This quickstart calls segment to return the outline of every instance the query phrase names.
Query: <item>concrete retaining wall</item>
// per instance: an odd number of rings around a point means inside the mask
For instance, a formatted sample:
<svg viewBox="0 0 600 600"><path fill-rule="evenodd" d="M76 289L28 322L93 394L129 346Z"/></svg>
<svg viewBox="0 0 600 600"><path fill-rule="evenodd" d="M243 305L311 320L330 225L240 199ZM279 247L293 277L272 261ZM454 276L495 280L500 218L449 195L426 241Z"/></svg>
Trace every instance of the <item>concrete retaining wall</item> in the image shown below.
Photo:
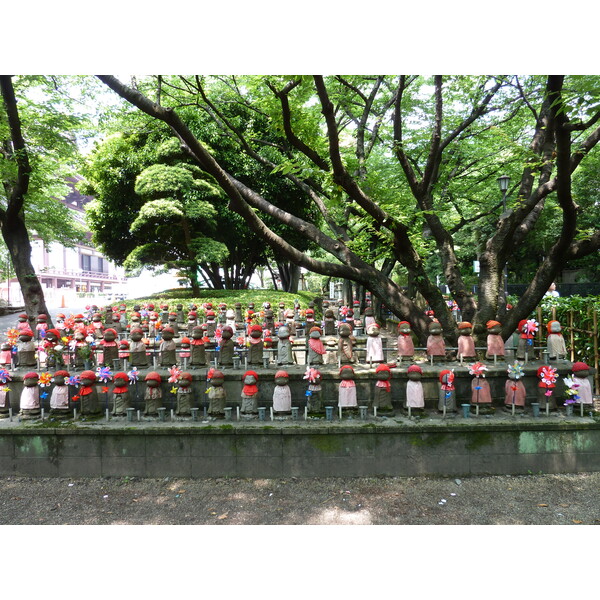
<svg viewBox="0 0 600 600"><path fill-rule="evenodd" d="M550 424L511 426L459 425L444 427L427 427L381 426L370 424L352 426L242 427L230 425L172 428L167 425L142 428L135 427L106 430L34 427L6 429L0 433L0 476L101 477L137 476L142 477L263 477L400 476L457 476L499 474L555 473L600 470L600 424L587 424Z"/></svg>

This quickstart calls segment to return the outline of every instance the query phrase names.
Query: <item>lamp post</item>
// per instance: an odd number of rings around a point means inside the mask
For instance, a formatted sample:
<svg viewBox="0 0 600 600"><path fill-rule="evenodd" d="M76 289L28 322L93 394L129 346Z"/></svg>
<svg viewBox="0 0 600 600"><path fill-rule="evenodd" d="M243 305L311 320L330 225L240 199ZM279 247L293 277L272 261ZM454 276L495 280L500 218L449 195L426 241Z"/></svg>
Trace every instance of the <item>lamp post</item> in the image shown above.
<svg viewBox="0 0 600 600"><path fill-rule="evenodd" d="M502 199L503 205L503 213L506 212L506 198L507 192L510 182L510 177L506 175L501 175L497 180L500 190L503 195ZM505 303L508 296L508 277L507 264L505 263L503 271L504 283Z"/></svg>

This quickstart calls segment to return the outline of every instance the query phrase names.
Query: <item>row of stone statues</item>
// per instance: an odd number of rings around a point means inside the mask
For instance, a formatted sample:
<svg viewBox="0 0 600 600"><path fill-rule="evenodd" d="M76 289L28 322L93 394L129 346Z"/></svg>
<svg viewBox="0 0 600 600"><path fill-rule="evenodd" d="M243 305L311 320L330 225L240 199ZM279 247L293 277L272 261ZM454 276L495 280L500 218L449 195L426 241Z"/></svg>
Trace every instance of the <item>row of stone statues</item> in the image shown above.
<svg viewBox="0 0 600 600"><path fill-rule="evenodd" d="M103 386L105 410L111 409L112 416L124 416L131 405L131 385L137 398L139 372L134 368L129 373L119 372L113 375L108 368L98 368L97 372L86 370L78 376L72 376L64 369L53 374L30 372L24 375L19 407L22 418L39 418L42 406L41 402L49 395L45 388L54 383L49 402L50 416L69 417L74 406L83 417L102 414L102 402L97 389L97 383L112 381L113 387ZM577 362L572 365L572 377L564 379L568 396L565 405L578 404L594 407L589 379L590 369L586 363ZM174 413L179 416L189 416L193 407L192 375L173 366L167 382L173 384L171 391L174 395ZM508 378L505 385L505 407L513 411L525 409L526 391L522 379L524 373L522 364L516 361L507 368ZM207 374L208 416L223 417L227 403L224 372L211 367ZM392 371L390 366L382 363L375 368L376 380L372 405L383 414L393 410L391 390ZM473 376L469 404L482 408L491 407L492 401L489 383L485 378L486 365L478 362L469 365L469 374ZM557 379L557 368L545 365L537 370L538 379L537 398L541 407L552 411L558 408L554 392ZM414 364L408 367L404 407L410 412L423 410L425 406L421 379L423 372L419 365ZM253 370L247 370L242 377L240 414L251 416L258 412L259 375ZM155 416L164 403L162 389L163 377L153 370L145 376L144 415ZM343 365L339 372L338 408L358 407L355 373L352 365ZM457 411L454 370L444 369L439 373L439 395L438 410L444 413ZM273 411L278 414L291 412L292 403L288 372L279 369L274 376L275 387L272 400ZM314 367L308 367L304 377L308 385L306 392L308 412L322 412L323 404L320 371ZM0 387L0 418L9 415L8 389ZM11 379L8 371L0 368L0 383L5 384ZM69 386L75 387L78 393L71 395Z"/></svg>

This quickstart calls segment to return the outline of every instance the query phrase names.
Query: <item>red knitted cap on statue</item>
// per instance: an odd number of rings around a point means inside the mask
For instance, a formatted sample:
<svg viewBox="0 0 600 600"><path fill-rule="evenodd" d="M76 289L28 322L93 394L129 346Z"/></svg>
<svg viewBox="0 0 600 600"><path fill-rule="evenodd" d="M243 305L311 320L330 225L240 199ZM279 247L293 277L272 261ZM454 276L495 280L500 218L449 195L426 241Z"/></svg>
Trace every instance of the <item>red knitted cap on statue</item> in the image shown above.
<svg viewBox="0 0 600 600"><path fill-rule="evenodd" d="M585 370L589 370L590 367L584 362L575 362L572 366L572 372L576 372Z"/></svg>
<svg viewBox="0 0 600 600"><path fill-rule="evenodd" d="M422 374L422 370L420 366L416 365L412 365L408 368L407 372L410 373L416 372Z"/></svg>
<svg viewBox="0 0 600 600"><path fill-rule="evenodd" d="M123 372L119 372L115 374L113 378L116 382L117 379L121 379L127 381L129 380L129 379L127 374Z"/></svg>
<svg viewBox="0 0 600 600"><path fill-rule="evenodd" d="M350 369L354 375L354 369L349 365L343 365L340 370L340 375L344 369Z"/></svg>
<svg viewBox="0 0 600 600"><path fill-rule="evenodd" d="M242 377L242 381L244 380L246 376L254 376L257 381L258 381L258 375L255 371L251 370L249 370L245 372Z"/></svg>
<svg viewBox="0 0 600 600"><path fill-rule="evenodd" d="M275 379L283 377L285 378L289 378L289 374L285 371L284 370L280 370L276 372L274 377Z"/></svg>
<svg viewBox="0 0 600 600"><path fill-rule="evenodd" d="M88 370L81 372L80 379L90 379L91 381L95 381L96 379L96 375L93 371L89 370Z"/></svg>
<svg viewBox="0 0 600 600"><path fill-rule="evenodd" d="M458 329L472 328L472 324L469 322L463 321L458 324Z"/></svg>
<svg viewBox="0 0 600 600"><path fill-rule="evenodd" d="M500 326L501 324L500 322L493 320L489 320L486 324L486 328L489 329L496 326Z"/></svg>
<svg viewBox="0 0 600 600"><path fill-rule="evenodd" d="M54 373L54 377L59 377L61 376L67 378L69 377L69 373L65 370L60 370Z"/></svg>
<svg viewBox="0 0 600 600"><path fill-rule="evenodd" d="M391 371L390 367L386 364L382 364L384 363L380 364L376 367L375 372L376 373L383 371L391 372Z"/></svg>
<svg viewBox="0 0 600 600"><path fill-rule="evenodd" d="M23 377L24 380L27 379L39 378L39 375L35 372L27 372Z"/></svg>
<svg viewBox="0 0 600 600"><path fill-rule="evenodd" d="M320 333L321 334L322 332L320 328L321 327L313 326L309 331L309 333L316 331Z"/></svg>
<svg viewBox="0 0 600 600"><path fill-rule="evenodd" d="M162 380L160 374L156 372L150 372L145 376L145 381L149 381L152 380L157 381L160 383Z"/></svg>
<svg viewBox="0 0 600 600"><path fill-rule="evenodd" d="M181 339L181 344L191 344L191 342L189 338L187 337L185 337Z"/></svg>
<svg viewBox="0 0 600 600"><path fill-rule="evenodd" d="M192 375L188 372L183 372L179 374L179 378L183 378L187 380L191 383L193 380L193 379Z"/></svg>

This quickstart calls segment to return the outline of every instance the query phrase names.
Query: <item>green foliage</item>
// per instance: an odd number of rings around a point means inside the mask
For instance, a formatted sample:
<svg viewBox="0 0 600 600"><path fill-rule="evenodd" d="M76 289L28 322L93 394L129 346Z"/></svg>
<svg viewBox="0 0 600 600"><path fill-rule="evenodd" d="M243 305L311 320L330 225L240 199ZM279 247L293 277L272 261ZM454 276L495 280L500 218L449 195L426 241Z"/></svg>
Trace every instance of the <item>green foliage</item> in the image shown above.
<svg viewBox="0 0 600 600"><path fill-rule="evenodd" d="M593 367L594 363L594 312L596 316L596 322L600 324L600 296L583 297L579 296L572 296L568 297L549 297L544 299L540 306L542 310L542 322L539 328L544 331L547 323L553 319L553 309L556 315L555 319L560 322L567 347L570 351L571 328L574 340L573 348L575 360L585 362ZM595 335L597 342L599 333L596 329Z"/></svg>

